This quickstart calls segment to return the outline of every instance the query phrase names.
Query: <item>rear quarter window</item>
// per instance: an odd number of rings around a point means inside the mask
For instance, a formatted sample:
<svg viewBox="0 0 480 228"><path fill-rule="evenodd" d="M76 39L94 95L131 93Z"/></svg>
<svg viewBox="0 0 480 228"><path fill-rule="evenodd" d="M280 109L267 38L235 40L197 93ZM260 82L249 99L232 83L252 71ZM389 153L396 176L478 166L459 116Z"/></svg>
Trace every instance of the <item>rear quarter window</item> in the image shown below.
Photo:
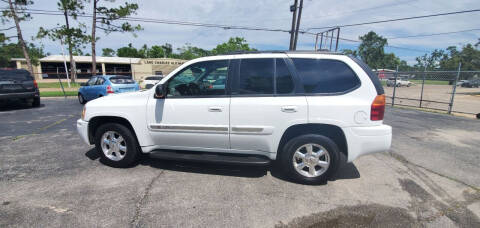
<svg viewBox="0 0 480 228"><path fill-rule="evenodd" d="M360 86L360 81L356 74L347 64L339 60L323 59L293 58L292 59L297 72L301 79L305 93L311 94L320 93L340 93L352 90Z"/></svg>

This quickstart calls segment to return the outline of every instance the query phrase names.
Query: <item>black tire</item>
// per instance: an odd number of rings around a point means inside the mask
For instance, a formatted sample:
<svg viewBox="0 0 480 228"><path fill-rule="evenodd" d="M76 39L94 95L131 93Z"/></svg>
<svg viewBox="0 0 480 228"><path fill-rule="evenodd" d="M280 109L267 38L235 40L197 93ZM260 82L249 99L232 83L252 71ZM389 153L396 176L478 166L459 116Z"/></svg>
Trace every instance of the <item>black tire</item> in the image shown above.
<svg viewBox="0 0 480 228"><path fill-rule="evenodd" d="M40 97L37 97L33 99L32 103L32 107L40 107L41 102L40 101Z"/></svg>
<svg viewBox="0 0 480 228"><path fill-rule="evenodd" d="M80 104L85 104L86 102L86 101L81 93L78 93L78 99Z"/></svg>
<svg viewBox="0 0 480 228"><path fill-rule="evenodd" d="M285 172L293 181L304 184L322 184L326 183L328 179L331 175L335 173L339 166L340 160L338 147L333 140L325 136L312 134L308 134L293 138L286 143L281 152L279 158L279 162L282 168ZM316 144L323 147L327 150L328 155L330 159L330 163L327 169L321 175L314 177L308 177L301 174L296 170L293 164L293 157L298 148L302 147L301 146L309 143Z"/></svg>
<svg viewBox="0 0 480 228"><path fill-rule="evenodd" d="M95 146L97 151L101 157L101 162L111 167L124 168L130 167L134 165L140 157L140 153L138 143L136 138L131 130L125 126L121 124L115 123L107 123L98 127L95 134ZM117 133L122 136L125 142L127 149L124 155L123 159L116 161L109 158L104 154L102 149L101 142L103 134L109 131L113 131Z"/></svg>

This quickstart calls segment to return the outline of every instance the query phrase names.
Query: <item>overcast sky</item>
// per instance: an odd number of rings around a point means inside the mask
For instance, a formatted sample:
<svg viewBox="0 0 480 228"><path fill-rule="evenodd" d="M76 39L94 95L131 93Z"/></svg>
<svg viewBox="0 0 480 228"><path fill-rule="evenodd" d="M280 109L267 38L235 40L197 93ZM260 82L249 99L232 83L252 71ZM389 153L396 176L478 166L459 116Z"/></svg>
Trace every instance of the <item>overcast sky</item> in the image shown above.
<svg viewBox="0 0 480 228"><path fill-rule="evenodd" d="M146 0L129 0L138 4L139 8L136 17L184 21L249 26L289 29L291 25L291 14L288 9L294 0ZM372 0L368 1L350 0L305 0L301 23L301 29L371 21L473 9L480 8L480 0ZM107 36L99 31L100 39L97 44L97 53L101 55L101 48L109 48L116 49L131 43L137 48L145 44L149 46L157 44L171 43L175 48L181 47L186 43L206 49L210 49L234 36L244 37L254 47L261 50L281 50L288 49L289 41L289 33L233 30L147 23L143 23L144 30L137 33L137 38L130 34L113 33ZM372 30L385 37L393 37L446 32L473 29L480 29L480 12L463 14L344 28L342 28L340 37L354 39ZM469 32L437 36L402 39L393 39L388 41L390 45L412 49L417 51L391 48L387 48L387 52L393 52L409 63L413 63L415 57L437 48L445 48L452 45L461 46L467 43L476 43L480 35L480 30ZM35 36L40 26L47 28L53 27L58 23L64 23L64 16L33 15L33 20L21 24L25 36L31 42L31 37ZM310 35L300 35L297 50L313 50L314 37ZM56 1L52 0L35 0L35 4L28 8L34 9L57 10ZM47 40L33 40L43 44L46 51L55 54L61 53L60 44ZM355 48L358 44L344 41L340 41L340 48ZM91 5L87 5L86 12L91 13ZM92 22L83 19L89 28ZM114 4L123 4L123 0L117 0ZM87 48L84 53L91 53L91 49Z"/></svg>

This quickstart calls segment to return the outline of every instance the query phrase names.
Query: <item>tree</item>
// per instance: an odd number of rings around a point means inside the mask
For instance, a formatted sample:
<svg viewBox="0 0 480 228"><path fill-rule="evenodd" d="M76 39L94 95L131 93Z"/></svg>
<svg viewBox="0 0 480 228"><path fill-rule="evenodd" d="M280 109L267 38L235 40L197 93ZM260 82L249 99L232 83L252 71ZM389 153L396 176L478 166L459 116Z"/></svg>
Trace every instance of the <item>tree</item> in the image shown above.
<svg viewBox="0 0 480 228"><path fill-rule="evenodd" d="M11 58L20 58L24 57L23 49L19 43L11 43L7 44L1 44L0 47L0 67L9 67ZM30 57L32 66L33 65L38 65L39 63L39 59L45 57L45 55L43 47L37 47L33 45L35 44L29 43L27 47L27 52Z"/></svg>
<svg viewBox="0 0 480 228"><path fill-rule="evenodd" d="M110 48L103 48L102 51L102 56L111 57L115 56L116 53L114 52L116 51Z"/></svg>
<svg viewBox="0 0 480 228"><path fill-rule="evenodd" d="M256 51L256 49L252 48L249 47L249 45L245 39L241 37L232 37L226 42L218 45L212 50L212 54L216 55L221 54L223 54L236 51Z"/></svg>
<svg viewBox="0 0 480 228"><path fill-rule="evenodd" d="M346 55L350 55L356 57L358 57L358 53L357 50L345 49L344 48L341 52Z"/></svg>
<svg viewBox="0 0 480 228"><path fill-rule="evenodd" d="M95 75L96 71L96 42L99 38L96 35L96 29L101 29L107 34L114 32L134 32L142 30L141 25L133 26L128 22L120 24L115 23L120 19L124 18L135 13L138 8L138 5L134 3L129 3L125 2L124 6L120 6L117 8L109 8L105 6L99 6L100 0L93 0L92 32L91 36L92 58L92 71ZM105 0L111 2L115 2L115 0Z"/></svg>
<svg viewBox="0 0 480 228"><path fill-rule="evenodd" d="M71 78L74 83L76 79L76 65L73 56L74 52L81 52L81 48L85 48L83 45L91 41L91 37L85 34L86 26L82 23L77 21L78 27L73 27L69 21L69 17L72 17L76 21L78 14L82 13L84 8L84 2L81 0L59 0L57 3L58 8L63 12L65 20L65 25L57 24L57 27L51 29L47 29L40 27L37 37L42 38L49 37L53 41L61 40L61 42L65 41L68 46L68 48L70 59L70 66Z"/></svg>
<svg viewBox="0 0 480 228"><path fill-rule="evenodd" d="M17 32L17 38L20 45L22 49L24 58L26 59L27 67L31 74L34 73L31 59L29 54L27 45L23 37L22 31L20 27L20 22L25 21L31 19L31 15L22 11L26 9L26 6L33 4L33 1L29 0L14 0L16 1L8 0L1 0L9 4L9 9L2 12L2 22L4 23L10 20L8 19L13 19L15 26L9 28L16 28ZM3 33L2 41L4 41L7 39Z"/></svg>
<svg viewBox="0 0 480 228"><path fill-rule="evenodd" d="M211 55L211 52L207 50L197 47L191 46L188 42L186 45L181 48L176 49L179 51L178 58L188 60L192 59L206 56Z"/></svg>
<svg viewBox="0 0 480 228"><path fill-rule="evenodd" d="M154 45L148 50L147 55L150 58L163 58L167 57L166 53L163 47L162 46Z"/></svg>
<svg viewBox="0 0 480 228"><path fill-rule="evenodd" d="M165 44L161 46L164 50L165 52L165 56L168 57L172 57L173 53L173 49L171 44L167 43L165 43Z"/></svg>
<svg viewBox="0 0 480 228"><path fill-rule="evenodd" d="M358 38L362 41L358 48L358 53L362 60L372 68L376 69L381 68L382 63L385 53L384 48L387 44L387 39L386 39L372 31Z"/></svg>
<svg viewBox="0 0 480 228"><path fill-rule="evenodd" d="M138 51L135 47L134 48L130 42L127 47L124 47L117 49L117 56L120 57L126 57L139 58L140 56L139 52Z"/></svg>

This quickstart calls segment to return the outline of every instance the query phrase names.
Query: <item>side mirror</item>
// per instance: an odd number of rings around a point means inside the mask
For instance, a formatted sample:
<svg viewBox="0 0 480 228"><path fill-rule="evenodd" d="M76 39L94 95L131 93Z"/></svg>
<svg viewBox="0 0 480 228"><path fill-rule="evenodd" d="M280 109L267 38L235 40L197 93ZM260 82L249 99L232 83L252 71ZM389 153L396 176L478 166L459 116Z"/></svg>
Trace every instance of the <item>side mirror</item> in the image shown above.
<svg viewBox="0 0 480 228"><path fill-rule="evenodd" d="M84 82L85 83L80 83L80 86L86 86L88 84Z"/></svg>
<svg viewBox="0 0 480 228"><path fill-rule="evenodd" d="M166 91L167 93L166 86L164 84L160 84L156 86L155 91L154 98L159 99L164 99L166 96Z"/></svg>

